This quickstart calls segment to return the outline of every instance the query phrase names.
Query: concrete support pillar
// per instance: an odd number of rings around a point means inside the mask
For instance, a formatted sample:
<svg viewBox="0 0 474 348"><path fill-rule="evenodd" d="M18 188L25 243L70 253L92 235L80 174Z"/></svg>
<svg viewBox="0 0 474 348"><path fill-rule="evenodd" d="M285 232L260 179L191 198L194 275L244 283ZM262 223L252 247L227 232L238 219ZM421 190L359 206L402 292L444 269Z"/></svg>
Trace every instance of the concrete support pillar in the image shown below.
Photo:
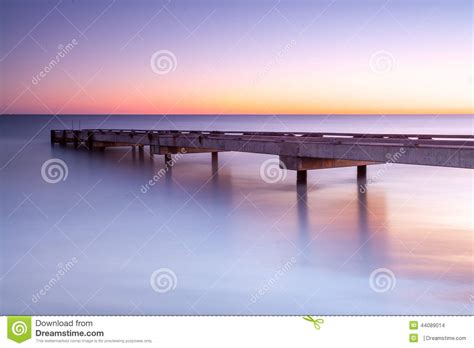
<svg viewBox="0 0 474 348"><path fill-rule="evenodd" d="M298 170L297 173L297 185L306 185L307 183L307 171L305 170Z"/></svg>
<svg viewBox="0 0 474 348"><path fill-rule="evenodd" d="M51 144L54 144L56 141L56 132L53 130L51 130L50 133L51 140Z"/></svg>
<svg viewBox="0 0 474 348"><path fill-rule="evenodd" d="M168 166L168 162L172 160L171 154L165 154L164 157L166 166L167 164Z"/></svg>
<svg viewBox="0 0 474 348"><path fill-rule="evenodd" d="M63 131L61 139L61 145L65 146L67 142L66 137L66 130L63 130Z"/></svg>
<svg viewBox="0 0 474 348"><path fill-rule="evenodd" d="M362 166L357 166L357 178L366 178L367 168L367 166L365 165L360 165Z"/></svg>
<svg viewBox="0 0 474 348"><path fill-rule="evenodd" d="M87 147L89 151L93 150L94 144L94 137L93 132L88 132L87 143Z"/></svg>
<svg viewBox="0 0 474 348"><path fill-rule="evenodd" d="M74 139L73 137L74 148L77 148L79 144L79 132L77 131L73 131L73 135Z"/></svg>
<svg viewBox="0 0 474 348"><path fill-rule="evenodd" d="M211 154L211 158L212 174L215 175L217 174L218 170L218 152L212 152Z"/></svg>
<svg viewBox="0 0 474 348"><path fill-rule="evenodd" d="M160 155L158 154L162 154L164 153L160 153L160 147L157 145L151 145L149 146L150 150L150 155L154 155L155 154Z"/></svg>

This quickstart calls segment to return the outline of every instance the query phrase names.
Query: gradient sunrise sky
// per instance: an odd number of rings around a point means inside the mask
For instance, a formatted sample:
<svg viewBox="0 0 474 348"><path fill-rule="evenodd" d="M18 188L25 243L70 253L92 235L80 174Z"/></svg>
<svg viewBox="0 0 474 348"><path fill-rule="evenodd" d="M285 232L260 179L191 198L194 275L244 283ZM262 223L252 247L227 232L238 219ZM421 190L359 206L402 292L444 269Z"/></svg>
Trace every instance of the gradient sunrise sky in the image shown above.
<svg viewBox="0 0 474 348"><path fill-rule="evenodd" d="M110 114L131 113L168 114L235 113L283 114L320 113L473 113L472 3L468 0L413 0L235 1L129 1L31 0L27 1L1 0L0 77L1 113L93 113Z"/></svg>

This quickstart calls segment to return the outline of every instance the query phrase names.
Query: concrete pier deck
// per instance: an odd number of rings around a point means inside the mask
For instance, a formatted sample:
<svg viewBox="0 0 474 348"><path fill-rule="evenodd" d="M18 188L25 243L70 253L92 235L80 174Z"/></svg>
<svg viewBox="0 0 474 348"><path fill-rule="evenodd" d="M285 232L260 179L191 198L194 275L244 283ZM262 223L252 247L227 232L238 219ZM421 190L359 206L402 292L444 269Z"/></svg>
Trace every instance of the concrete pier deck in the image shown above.
<svg viewBox="0 0 474 348"><path fill-rule="evenodd" d="M474 135L379 134L298 132L273 132L170 130L93 129L82 130L51 130L51 144L72 144L76 147L84 147L90 150L116 146L149 146L151 154L164 155L168 160L172 154L213 153L213 161L217 161L217 152L232 151L277 155L283 166L290 170L298 171L298 182L306 182L306 170L353 166L358 166L358 176L366 176L366 165L390 162L402 164L464 168L474 169Z"/></svg>

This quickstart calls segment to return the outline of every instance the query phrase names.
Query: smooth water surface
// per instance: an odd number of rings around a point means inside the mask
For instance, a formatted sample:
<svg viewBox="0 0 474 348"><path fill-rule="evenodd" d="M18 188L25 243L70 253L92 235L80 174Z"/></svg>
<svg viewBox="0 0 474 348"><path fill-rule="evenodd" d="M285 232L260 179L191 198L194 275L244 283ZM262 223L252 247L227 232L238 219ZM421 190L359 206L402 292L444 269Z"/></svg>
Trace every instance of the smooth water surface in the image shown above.
<svg viewBox="0 0 474 348"><path fill-rule="evenodd" d="M0 314L398 314L473 314L473 175L472 170L404 165L379 165L368 167L367 192L361 192L354 168L330 169L308 172L308 189L296 188L294 172L289 171L283 181L268 184L260 177L260 165L272 156L229 152L219 154L218 169L212 166L210 154L187 154L177 160L172 169L155 181L155 185L143 188L165 165L163 157L127 148L117 148L93 152L50 144L49 129L70 127L95 128L250 130L472 134L473 116L315 116L21 116L0 116L1 151ZM63 182L47 183L41 173L42 164L53 157L66 162L68 174Z"/></svg>

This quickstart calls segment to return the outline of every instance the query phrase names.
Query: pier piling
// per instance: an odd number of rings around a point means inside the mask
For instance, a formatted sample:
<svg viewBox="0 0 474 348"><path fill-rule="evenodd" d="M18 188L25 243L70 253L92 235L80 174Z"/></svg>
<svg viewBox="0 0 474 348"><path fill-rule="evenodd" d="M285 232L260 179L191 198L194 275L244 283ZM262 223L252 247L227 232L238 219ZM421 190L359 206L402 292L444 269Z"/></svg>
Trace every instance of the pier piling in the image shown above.
<svg viewBox="0 0 474 348"><path fill-rule="evenodd" d="M366 178L367 170L367 166L365 165L359 165L361 166L357 166L357 178Z"/></svg>
<svg viewBox="0 0 474 348"><path fill-rule="evenodd" d="M297 185L306 185L307 183L307 171L305 170L298 170L297 173Z"/></svg>
<svg viewBox="0 0 474 348"><path fill-rule="evenodd" d="M212 163L216 162L217 164L218 158L218 152L213 152L211 153Z"/></svg>

